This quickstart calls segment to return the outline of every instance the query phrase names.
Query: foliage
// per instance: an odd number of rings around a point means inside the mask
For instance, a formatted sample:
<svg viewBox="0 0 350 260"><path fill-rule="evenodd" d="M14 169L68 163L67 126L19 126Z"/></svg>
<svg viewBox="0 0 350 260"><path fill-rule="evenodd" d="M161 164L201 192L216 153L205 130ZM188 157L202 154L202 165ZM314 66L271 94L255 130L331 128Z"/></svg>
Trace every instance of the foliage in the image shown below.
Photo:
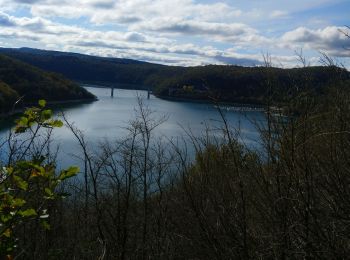
<svg viewBox="0 0 350 260"><path fill-rule="evenodd" d="M80 99L94 99L95 97L83 88L59 75L54 73L49 73L9 57L0 55L0 94L1 92L0 101L0 109L4 111L8 110L12 107L19 96L21 96L22 100L25 104L32 103L39 99L44 99L50 101L60 101Z"/></svg>
<svg viewBox="0 0 350 260"><path fill-rule="evenodd" d="M260 129L262 144L260 150L250 150L236 138L240 132L229 128L223 116L222 136L211 136L212 129L208 129L203 137L190 135L185 141L185 148L179 147L177 141L152 140L154 129L164 120L156 120L149 109L139 102L139 111L135 120L131 121L125 138L90 146L81 131L68 122L67 124L81 145L84 177L79 182L65 190L73 194L69 199L53 204L49 208L51 229L46 232L36 232L22 248L27 248L22 259L62 259L67 258L102 259L291 259L299 258L318 259L346 259L350 251L349 212L350 207L349 148L350 106L349 85L345 84L328 89L321 103L313 94L291 97L289 106L281 116L274 111L266 111L266 122L256 125ZM27 113L17 129L21 131L23 125L29 125L33 118L44 119L46 113L42 107L41 112ZM196 153L194 161L188 158L186 148L191 144ZM34 211L30 211L25 219L37 219L40 212L35 206L31 206L38 215L34 216ZM30 229L17 233L21 242ZM50 196L50 191L40 189L39 195ZM60 175L62 179L71 175L69 171ZM299 113L294 115L295 106L299 108ZM289 120L279 120L285 115ZM15 184L25 189L26 185ZM27 166L32 172L34 167Z"/></svg>
<svg viewBox="0 0 350 260"><path fill-rule="evenodd" d="M261 137L261 147L253 151L240 142L240 130L229 128L224 115L220 136L215 135L219 129L206 129L205 136L194 136L189 130L183 141L154 138L153 130L166 119L154 119L152 112L139 100L138 114L126 129L127 135L116 140L107 140L99 144L89 144L83 133L65 119L67 124L80 145L83 168L83 178L73 185L62 189L73 194L66 200L54 200L45 198L57 193L57 185L53 190L47 185L50 181L46 179L36 187L41 199L44 195L44 204L37 203L43 201L30 198L13 202L14 206L25 212L28 216L17 216L22 219L40 221L41 209L48 209L50 217L50 230L38 232L36 227L13 230L19 240L16 252L23 259L274 259L347 259L350 252L350 173L350 98L348 72L333 66L285 70L270 68L243 68L231 66L213 66L190 68L188 76L183 71L163 86L176 86L177 82L186 83L179 95L193 94L202 82L203 76L213 86L219 81L228 92L237 87L236 97L247 97L241 83L246 87L253 81L251 92L260 88L255 97L270 102L283 102L284 110L275 110L268 106L265 115L267 121L255 123ZM26 172L25 177L11 180L20 194L25 193L32 187L31 174L50 171L52 164L46 164L36 155L32 164L21 166L22 159L13 164L9 171ZM40 102L40 108L26 114L18 121L17 132L29 127L41 126L50 128L59 123L50 120L51 112L45 112L44 102ZM68 170L53 179L70 177L76 171ZM88 59L88 63L95 59L73 54L71 60ZM3 230L3 239L13 233ZM161 85L162 79L153 77L154 82ZM130 66L148 66L129 62ZM112 61L101 59L106 66ZM210 94L221 94L212 91L215 87L210 87ZM195 159L188 155L195 150Z"/></svg>
<svg viewBox="0 0 350 260"><path fill-rule="evenodd" d="M1 258L6 256L10 259L18 244L18 236L17 232L21 227L31 221L35 221L40 223L44 229L51 229L48 221L49 215L49 207L51 202L64 196L56 191L62 181L77 174L79 168L73 167L62 171L56 176L56 168L54 164L45 162L45 156L41 155L29 160L22 159L14 162L6 166L2 167L0 174L0 254ZM46 101L40 99L38 107L34 107L26 110L21 118L16 122L15 133L23 133L30 130L33 126L37 129L44 128L62 127L62 121L52 119L52 111L45 108Z"/></svg>
<svg viewBox="0 0 350 260"><path fill-rule="evenodd" d="M48 51L29 49L0 49L0 52L43 69L59 73L73 80L91 83L113 85L119 84L120 87L133 88L151 88L155 94L161 97L174 99L178 98L183 99L215 100L224 102L245 103L265 105L272 101L276 104L285 103L295 94L310 93L320 96L324 95L324 90L332 83L345 81L350 79L350 73L335 66L325 66L285 69L269 67L246 67L230 65L213 65L190 67L167 66L125 59L95 57L81 54ZM192 86L192 91L188 91L184 86ZM273 86L273 96L271 96L271 86Z"/></svg>
<svg viewBox="0 0 350 260"><path fill-rule="evenodd" d="M0 112L6 110L15 104L19 97L18 93L5 83L0 81Z"/></svg>
<svg viewBox="0 0 350 260"><path fill-rule="evenodd" d="M310 67L289 69L285 69L266 67L254 67L250 68L237 66L221 65L208 65L210 66L194 67L187 68L186 72L181 75L177 75L172 78L164 80L157 86L157 93L163 96L173 98L201 99L240 103L257 104L267 104L269 98L275 104L287 103L289 98L297 94L306 93L312 93L316 96L323 95L325 90L332 83L344 81L350 79L350 74L346 71L336 67ZM182 89L188 85L193 86L194 91L189 92ZM269 92L273 90L273 96ZM269 89L273 86L272 90Z"/></svg>

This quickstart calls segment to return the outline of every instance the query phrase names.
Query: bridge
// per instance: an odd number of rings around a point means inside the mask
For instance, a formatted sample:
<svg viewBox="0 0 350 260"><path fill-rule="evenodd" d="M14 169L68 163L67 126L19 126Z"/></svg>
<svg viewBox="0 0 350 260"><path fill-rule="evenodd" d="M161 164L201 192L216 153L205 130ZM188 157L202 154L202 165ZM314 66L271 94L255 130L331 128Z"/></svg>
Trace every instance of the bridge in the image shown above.
<svg viewBox="0 0 350 260"><path fill-rule="evenodd" d="M148 88L143 90L147 91L147 99L150 99L150 95L152 94L152 91L149 86ZM113 85L111 88L111 96L113 99L114 95L114 91L115 87Z"/></svg>

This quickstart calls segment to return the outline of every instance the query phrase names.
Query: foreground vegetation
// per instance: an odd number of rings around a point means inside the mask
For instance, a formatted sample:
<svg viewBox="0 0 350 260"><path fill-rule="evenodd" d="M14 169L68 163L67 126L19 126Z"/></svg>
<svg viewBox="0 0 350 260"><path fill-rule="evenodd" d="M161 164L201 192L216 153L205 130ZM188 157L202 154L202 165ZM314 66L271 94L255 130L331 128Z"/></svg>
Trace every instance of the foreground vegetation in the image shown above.
<svg viewBox="0 0 350 260"><path fill-rule="evenodd" d="M50 186L50 182L74 175L74 169L34 184L32 192L28 192L21 183L15 180L14 192L21 195L21 201L14 200L14 207L26 207L15 213L22 219L14 221L10 232L2 228L1 243L11 234L17 246L9 248L12 256L24 259L253 259L347 259L350 252L350 107L349 84L336 84L325 89L322 98L300 85L290 95L282 115L276 115L276 111L267 111L265 123L255 123L261 135L261 149L252 151L239 142L239 130L231 129L222 112L222 127L220 135L193 136L189 133L181 145L178 140L168 140L153 136L154 129L163 122L166 118L154 118L152 113L139 99L138 116L128 124L128 135L115 141L109 140L97 147L90 143L81 131L63 117L66 125L72 132L81 148L81 157L85 166L78 177L69 183ZM49 127L49 132L35 136L27 146L19 146L18 136L11 136L4 145L9 146L13 154L3 164L6 169L19 169L18 175L24 171L30 183L33 173L54 172L54 159L50 145L50 124L61 124L55 121L48 124L44 121L41 125ZM33 118L30 113L18 122L17 132L28 131L35 134L36 124L28 123ZM40 205L44 205L50 216L45 220L50 228L40 228ZM1 182L2 196L12 182L10 178ZM45 202L57 193L71 195L64 200L56 199ZM273 85L270 86L269 102L274 103ZM191 160L190 151L193 147L196 153L195 160ZM3 204L0 213L3 226L5 213ZM27 208L22 201L27 201L33 205ZM10 254L1 247L1 255ZM43 119L50 118L44 111ZM23 164L24 160L35 163ZM33 212L26 209L34 209L37 215ZM308 84L307 80L299 84Z"/></svg>
<svg viewBox="0 0 350 260"><path fill-rule="evenodd" d="M64 197L63 193L58 192L58 188L65 179L75 176L79 170L77 167L70 167L69 169L58 172L55 164L47 154L43 152L48 146L47 142L54 127L60 127L63 125L62 121L53 119L51 110L45 108L46 102L40 99L38 107L34 107L26 110L23 116L17 120L15 130L10 134L7 152L7 161L2 163L0 173L0 255L1 259L14 259L14 255L18 257L22 254L26 255L25 249L18 246L27 240L26 231L29 225L33 225L36 231L41 228L44 230L50 230L50 225L48 219L51 213L51 206L55 201ZM46 130L47 136L43 142L39 141L42 130ZM24 140L18 137L25 134ZM9 141L13 138L14 142ZM19 238L18 233L22 234ZM3 142L1 146L6 145Z"/></svg>

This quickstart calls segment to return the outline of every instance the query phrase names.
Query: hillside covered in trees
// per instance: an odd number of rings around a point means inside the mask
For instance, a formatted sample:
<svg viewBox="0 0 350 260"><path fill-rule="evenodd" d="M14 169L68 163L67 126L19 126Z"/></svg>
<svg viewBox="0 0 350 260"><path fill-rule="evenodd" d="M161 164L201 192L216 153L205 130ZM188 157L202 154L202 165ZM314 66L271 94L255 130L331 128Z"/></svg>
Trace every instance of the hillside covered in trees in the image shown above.
<svg viewBox="0 0 350 260"><path fill-rule="evenodd" d="M296 92L308 91L321 96L327 87L337 81L346 81L350 79L350 72L334 67L325 67L321 66L315 67L286 69L266 67L246 67L227 65L214 65L190 67L167 66L126 59L94 57L80 54L22 48L23 49L0 49L0 53L16 58L40 68L55 72L60 73L72 80L89 83L106 84L131 84L130 88L151 88L157 96L165 98L176 99L214 100L225 102L267 104L267 97L273 97L276 102L283 102Z"/></svg>
<svg viewBox="0 0 350 260"><path fill-rule="evenodd" d="M67 79L62 76L52 72L47 72L15 59L0 54L0 112L6 112L12 107L17 100L21 99L21 102L25 104L37 102L37 100L42 99L49 101L89 100L95 99L96 97L75 83Z"/></svg>
<svg viewBox="0 0 350 260"><path fill-rule="evenodd" d="M132 84L140 86L153 85L157 80L175 76L184 72L186 68L176 67L172 67L133 60L113 58L105 58L79 54L54 51L49 51L26 48L14 49L10 49L0 48L0 53L7 55L40 68L50 71L62 74L72 80L89 83L116 84Z"/></svg>
<svg viewBox="0 0 350 260"><path fill-rule="evenodd" d="M292 96L298 93L309 92L317 96L323 95L328 88L336 82L343 82L350 79L350 73L345 70L332 66L325 66L285 69L269 67L247 67L220 65L208 65L208 66L188 68L185 73L162 81L157 87L157 91L158 95L169 98L198 99L214 99L215 101L254 104L267 104L270 98L275 103L280 103L284 104Z"/></svg>

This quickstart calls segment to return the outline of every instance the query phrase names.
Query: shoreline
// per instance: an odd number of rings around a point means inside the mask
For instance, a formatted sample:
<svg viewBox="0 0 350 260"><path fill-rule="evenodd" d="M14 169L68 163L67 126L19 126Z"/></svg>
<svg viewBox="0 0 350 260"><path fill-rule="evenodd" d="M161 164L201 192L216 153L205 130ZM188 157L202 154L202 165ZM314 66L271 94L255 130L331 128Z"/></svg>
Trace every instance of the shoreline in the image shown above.
<svg viewBox="0 0 350 260"><path fill-rule="evenodd" d="M207 104L211 104L217 106L224 106L236 108L241 108L243 111L245 107L246 108L250 110L259 111L263 112L266 111L266 106L264 105L249 103L226 102L212 102L208 99L199 99L183 98L173 97L158 95L152 94L156 97L165 100L176 102L187 102L192 103Z"/></svg>
<svg viewBox="0 0 350 260"><path fill-rule="evenodd" d="M110 88L121 89L140 90L144 90L146 91L150 88L147 86L128 83L121 83L103 82L94 82L78 81L74 81L78 84L83 87L87 87L106 88Z"/></svg>
<svg viewBox="0 0 350 260"><path fill-rule="evenodd" d="M266 111L266 105L250 103L227 102L216 102L218 103L213 102L209 99L198 99L186 98L172 97L160 95L158 95L153 92L154 93L151 94L160 99L176 102L187 102L192 103L209 104L223 106L233 107L238 108L242 108L243 111L246 107L247 109L248 110L259 111L263 112ZM94 82L76 82L79 84L83 87L109 88L111 88L114 84L105 82L98 85L98 83ZM137 89L137 85L130 84L118 84L117 82L115 89L143 90L147 92L147 89L141 87L145 87L146 86L141 86ZM123 86L125 87L120 87Z"/></svg>
<svg viewBox="0 0 350 260"><path fill-rule="evenodd" d="M47 101L47 104L50 105L66 104L70 104L86 102L93 102L98 101L98 99L96 96L95 98L87 99L75 99L69 100L53 101ZM31 105L36 104L34 103L28 103Z"/></svg>

